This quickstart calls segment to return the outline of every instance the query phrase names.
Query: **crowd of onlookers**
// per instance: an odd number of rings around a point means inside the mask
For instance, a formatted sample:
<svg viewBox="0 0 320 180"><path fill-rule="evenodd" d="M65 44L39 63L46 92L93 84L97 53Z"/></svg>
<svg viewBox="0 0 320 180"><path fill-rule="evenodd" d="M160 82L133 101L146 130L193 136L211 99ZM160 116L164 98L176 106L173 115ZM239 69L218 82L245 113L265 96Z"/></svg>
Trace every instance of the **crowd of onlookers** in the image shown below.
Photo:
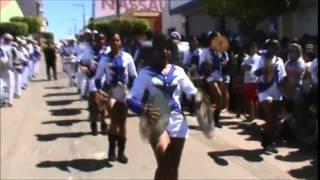
<svg viewBox="0 0 320 180"><path fill-rule="evenodd" d="M22 90L27 89L28 85L36 76L39 72L39 64L41 57L41 50L38 42L31 37L14 37L10 34L7 33L0 37L0 99L1 107L12 107L14 103L14 98L19 99L22 95Z"/></svg>

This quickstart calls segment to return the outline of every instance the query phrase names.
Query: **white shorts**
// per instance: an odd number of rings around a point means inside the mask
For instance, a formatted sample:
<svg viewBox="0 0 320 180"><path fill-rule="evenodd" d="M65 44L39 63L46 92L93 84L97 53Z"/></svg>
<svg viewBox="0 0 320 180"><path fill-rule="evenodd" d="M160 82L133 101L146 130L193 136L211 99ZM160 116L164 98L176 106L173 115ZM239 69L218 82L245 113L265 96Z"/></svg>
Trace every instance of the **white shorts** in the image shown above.
<svg viewBox="0 0 320 180"><path fill-rule="evenodd" d="M265 100L271 101L275 101L273 100L279 101L283 100L281 99L283 98L281 93L277 85L275 84L274 83L271 87L264 91L260 93L258 93L259 101L260 102L267 101Z"/></svg>
<svg viewBox="0 0 320 180"><path fill-rule="evenodd" d="M187 138L189 134L189 130L187 122L184 116L181 114L174 112L172 112L169 121L169 123L165 129L167 133L168 133L170 137L175 138Z"/></svg>
<svg viewBox="0 0 320 180"><path fill-rule="evenodd" d="M215 72L212 72L210 76L206 79L207 82L222 81L223 81L223 78L221 72L217 71L213 71Z"/></svg>
<svg viewBox="0 0 320 180"><path fill-rule="evenodd" d="M97 90L96 84L95 83L95 79L93 78L89 80L89 92L96 92Z"/></svg>

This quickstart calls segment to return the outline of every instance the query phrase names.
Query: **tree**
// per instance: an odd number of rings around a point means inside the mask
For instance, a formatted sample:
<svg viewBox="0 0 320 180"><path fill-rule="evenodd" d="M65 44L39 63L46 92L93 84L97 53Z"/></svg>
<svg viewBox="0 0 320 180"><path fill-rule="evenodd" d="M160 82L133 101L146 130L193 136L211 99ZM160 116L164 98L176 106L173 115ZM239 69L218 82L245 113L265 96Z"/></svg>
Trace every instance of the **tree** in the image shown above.
<svg viewBox="0 0 320 180"><path fill-rule="evenodd" d="M9 33L13 35L14 36L26 36L28 33L28 25L24 23L20 22L6 22L4 23L0 23L0 36L6 33Z"/></svg>
<svg viewBox="0 0 320 180"><path fill-rule="evenodd" d="M54 34L51 32L41 32L41 37L47 40L48 41L49 41L53 42L54 40Z"/></svg>
<svg viewBox="0 0 320 180"><path fill-rule="evenodd" d="M299 0L206 0L207 9L209 14L212 16L231 16L239 19L243 28L248 33L250 33L250 30L255 30L257 24L263 20L270 17L275 17L281 14L295 9L299 5Z"/></svg>
<svg viewBox="0 0 320 180"><path fill-rule="evenodd" d="M10 20L10 22L22 22L27 24L29 28L28 32L30 33L28 34L39 33L41 29L41 19L38 17L32 16L28 16L30 17L12 17Z"/></svg>

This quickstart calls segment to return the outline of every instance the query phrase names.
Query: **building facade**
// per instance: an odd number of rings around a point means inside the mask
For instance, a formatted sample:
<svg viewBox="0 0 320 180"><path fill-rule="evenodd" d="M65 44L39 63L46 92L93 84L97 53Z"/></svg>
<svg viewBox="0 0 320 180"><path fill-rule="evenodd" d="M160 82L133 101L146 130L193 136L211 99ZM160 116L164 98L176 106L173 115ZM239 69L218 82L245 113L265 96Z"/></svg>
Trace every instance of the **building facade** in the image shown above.
<svg viewBox="0 0 320 180"><path fill-rule="evenodd" d="M284 14L275 19L273 22L268 19L258 24L257 29L262 30L268 32L275 30L277 33L280 38L285 37L300 37L304 34L308 34L314 36L318 36L318 0L301 0L299 7L295 11ZM199 35L203 33L207 32L211 30L222 31L222 23L220 17L213 17L208 14L203 0L188 0L182 1L170 0L170 4L169 11L171 16L179 14L185 18L184 23L184 32L188 35ZM225 17L225 30L235 33L239 33L239 22L236 18L230 17ZM180 24L175 22L171 23L171 18L166 18L168 19L164 19L164 25L166 20L178 29L181 28ZM272 26L277 27L276 29L272 28Z"/></svg>

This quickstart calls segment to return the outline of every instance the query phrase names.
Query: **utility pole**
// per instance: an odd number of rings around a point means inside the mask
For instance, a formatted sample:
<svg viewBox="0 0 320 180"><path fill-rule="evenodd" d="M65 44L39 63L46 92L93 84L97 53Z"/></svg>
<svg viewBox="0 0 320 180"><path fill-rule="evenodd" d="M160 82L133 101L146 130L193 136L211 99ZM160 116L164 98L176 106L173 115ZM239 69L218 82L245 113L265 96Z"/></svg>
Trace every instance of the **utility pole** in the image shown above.
<svg viewBox="0 0 320 180"><path fill-rule="evenodd" d="M119 19L120 17L120 0L116 0L116 14Z"/></svg>
<svg viewBox="0 0 320 180"><path fill-rule="evenodd" d="M83 29L85 29L86 25L86 21L85 8L84 4L73 4L73 6L81 7L82 9L83 23Z"/></svg>

